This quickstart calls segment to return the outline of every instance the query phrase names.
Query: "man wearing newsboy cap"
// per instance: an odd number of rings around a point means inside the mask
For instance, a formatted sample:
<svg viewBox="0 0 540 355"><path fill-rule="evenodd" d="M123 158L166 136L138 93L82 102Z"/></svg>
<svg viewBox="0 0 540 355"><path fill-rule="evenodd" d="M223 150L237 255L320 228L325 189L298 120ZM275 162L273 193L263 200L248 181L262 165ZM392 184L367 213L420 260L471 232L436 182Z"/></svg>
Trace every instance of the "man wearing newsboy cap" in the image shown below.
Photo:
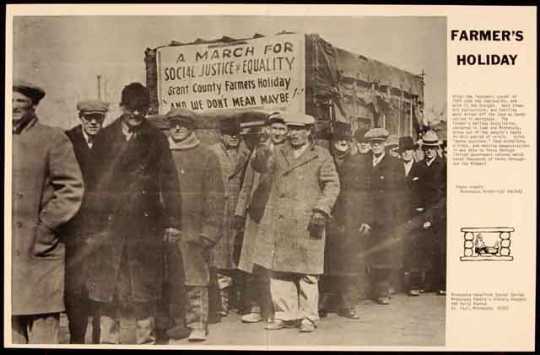
<svg viewBox="0 0 540 355"><path fill-rule="evenodd" d="M254 263L271 271L270 286L271 296L275 312L275 319L265 327L268 331L291 327L300 327L300 332L314 332L318 322L318 278L323 273L325 236L325 228L340 190L339 178L331 154L324 148L313 144L311 138L312 129L315 121L312 116L301 113L287 113L282 116L288 128L288 142L271 149L267 147L259 147L252 163L255 170L269 176L271 185L269 194L257 232L257 240L261 245L255 250Z"/></svg>
<svg viewBox="0 0 540 355"><path fill-rule="evenodd" d="M65 310L63 297L64 289L65 248L59 239L59 228L71 219L79 210L83 196L83 179L70 140L61 130L40 123L35 111L40 101L45 95L45 91L39 87L25 82L15 81L13 85L12 112L13 138L12 240L12 343L23 344L59 344L59 315Z"/></svg>
<svg viewBox="0 0 540 355"><path fill-rule="evenodd" d="M65 292L66 314L69 322L70 344L84 344L89 315L93 315L93 325L92 336L94 344L99 341L99 319L95 312L95 305L88 299L87 280L87 266L89 250L86 245L86 239L88 235L88 224L92 223L96 216L89 212L86 193L81 208L77 214L63 229L66 247L66 288ZM96 136L100 131L108 111L109 104L100 100L93 99L91 100L84 100L77 103L77 108L79 115L80 124L74 127L66 132L73 145L76 157L82 172L85 186L91 186L94 182L93 176L95 172L95 165L91 162L93 151L93 143Z"/></svg>
<svg viewBox="0 0 540 355"><path fill-rule="evenodd" d="M372 128L365 135L365 139L370 143L371 151L368 155L370 162L368 170L369 190L368 199L371 205L371 220L360 227L361 233L367 233L367 259L371 286L370 293L377 303L385 305L389 304L392 273L397 266L396 264L399 248L393 234L396 221L397 206L395 200L399 185L399 160L392 157L387 153L385 145L390 133L384 128Z"/></svg>

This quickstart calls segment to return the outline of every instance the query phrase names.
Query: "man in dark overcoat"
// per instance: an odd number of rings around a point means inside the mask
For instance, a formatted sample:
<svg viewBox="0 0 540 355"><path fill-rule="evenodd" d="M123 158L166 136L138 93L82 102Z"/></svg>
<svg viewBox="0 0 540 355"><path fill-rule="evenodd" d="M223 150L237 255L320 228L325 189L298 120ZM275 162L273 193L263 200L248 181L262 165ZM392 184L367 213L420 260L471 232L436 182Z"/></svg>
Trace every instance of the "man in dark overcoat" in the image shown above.
<svg viewBox="0 0 540 355"><path fill-rule="evenodd" d="M323 273L324 262L325 228L339 192L339 180L332 157L326 149L311 143L311 132L315 121L313 117L302 113L288 113L285 120L289 130L287 143L272 150L268 147L258 147L253 166L256 171L270 174L271 182L269 196L257 232L257 247L255 248L254 263L272 271L270 282L271 295L275 311L275 320L265 327L269 330L275 330L297 325L300 320L300 332L314 332L318 321L318 276Z"/></svg>
<svg viewBox="0 0 540 355"><path fill-rule="evenodd" d="M183 260L183 268L185 275L185 280L179 274L176 280L170 278L171 294L173 303L176 293L177 302L183 302L186 298L179 292L185 285L187 295L186 324L190 330L189 341L202 341L206 340L209 308L210 258L211 252L222 236L224 218L225 192L218 157L207 147L201 144L195 132L195 116L192 112L181 109L173 109L166 116L169 126L169 144L179 179L182 210L181 222L182 226L182 237L178 242L181 258L171 258L171 260ZM174 327L167 332L170 338L176 339L183 338L184 320L176 318ZM169 268L170 277L180 273L171 271L181 268L172 264ZM178 283L184 281L183 285Z"/></svg>
<svg viewBox="0 0 540 355"><path fill-rule="evenodd" d="M418 217L423 211L422 204L420 198L420 189L421 183L420 176L422 167L420 163L415 161L414 157L417 146L414 142L413 138L409 136L399 137L398 151L401 158L401 176L400 174L401 185L397 199L399 205L396 236L401 239L402 261L404 278L406 290L410 296L418 296L422 288L423 278L427 270L428 264L427 244L422 231L422 226L417 224L412 226L419 219Z"/></svg>
<svg viewBox="0 0 540 355"><path fill-rule="evenodd" d="M96 312L97 307L88 299L87 280L87 266L88 253L86 246L86 241L89 229L87 225L93 223L93 216L87 212L87 198L83 198L83 202L79 211L75 217L61 229L66 245L66 285L65 292L66 314L69 322L70 344L84 344L89 316L92 316L93 324L92 338L94 343L99 343L99 319ZM77 104L80 122L82 123L65 132L73 144L75 155L80 166L85 186L91 186L94 182L95 169L92 159L94 139L102 127L108 110L108 104L100 100L84 100Z"/></svg>
<svg viewBox="0 0 540 355"><path fill-rule="evenodd" d="M398 242L393 230L396 226L398 207L396 202L399 186L399 161L388 154L385 149L385 143L389 135L388 131L383 128L373 128L366 133L365 138L369 141L371 149L369 156L370 162L368 171L369 179L369 198L372 208L372 221L365 226L369 232L367 254L369 273L371 284L371 296L380 304L389 304L390 298L391 279L394 271L398 265L400 252Z"/></svg>
<svg viewBox="0 0 540 355"><path fill-rule="evenodd" d="M351 264L356 264L356 260L352 260L355 254L350 252L354 249L353 243L345 237L343 219L348 211L342 210L340 199L349 197L343 196L343 185L335 207L338 211L339 216L334 212L334 219L329 223L325 249L325 273L322 278L320 284L321 296L319 313L323 318L334 304L338 306L337 313L341 316L352 319L358 319L354 306L357 299L357 274L363 271L363 268L357 269ZM335 122L331 137L330 148L341 181L344 172L342 168L347 160L353 156L353 147L351 127L347 122ZM353 236L352 242L358 241L359 237ZM334 222L341 221L339 225ZM343 258L348 259L343 262Z"/></svg>
<svg viewBox="0 0 540 355"><path fill-rule="evenodd" d="M180 208L178 179L166 137L160 130L149 123L145 117L149 107L149 92L141 83L131 83L122 90L121 101L122 115L99 133L95 140L96 183L91 190L91 213L100 217L100 223L88 241L93 249L90 259L88 289L90 299L101 303L101 343L131 343L146 344L155 342L154 325L154 308L156 301L162 296L164 240L175 243L180 231ZM137 331L128 326L134 317ZM119 331L128 329L124 334Z"/></svg>
<svg viewBox="0 0 540 355"><path fill-rule="evenodd" d="M437 154L440 142L437 134L433 131L427 131L422 138L422 150L424 154L424 159L421 164L422 169L420 175L421 182L420 193L422 203L424 210L424 222L423 227L431 244L431 269L429 280L429 287L441 295L445 295L446 291L446 162Z"/></svg>
<svg viewBox="0 0 540 355"><path fill-rule="evenodd" d="M83 198L84 188L82 175L69 139L62 130L41 124L35 112L40 100L46 95L44 90L30 83L15 81L13 86L12 111L13 130L12 134L13 144L11 248L12 248L11 299L11 319L12 341L16 344L59 344L59 325L60 313L64 311L65 246L60 237L59 228L73 217L79 209Z"/></svg>

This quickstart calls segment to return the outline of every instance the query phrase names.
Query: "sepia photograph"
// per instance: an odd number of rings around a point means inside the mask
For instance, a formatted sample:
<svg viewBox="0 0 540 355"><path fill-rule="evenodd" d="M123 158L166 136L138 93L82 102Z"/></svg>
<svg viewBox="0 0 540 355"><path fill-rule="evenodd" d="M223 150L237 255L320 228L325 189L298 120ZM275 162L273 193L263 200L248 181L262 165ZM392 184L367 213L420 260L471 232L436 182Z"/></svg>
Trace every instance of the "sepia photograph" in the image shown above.
<svg viewBox="0 0 540 355"><path fill-rule="evenodd" d="M443 16L307 16L172 15L168 16L142 15L30 15L13 17L11 120L12 127L11 214L10 310L11 326L5 324L13 344L94 346L117 345L199 347L330 347L389 346L444 347L446 330L447 210L447 18ZM482 255L499 253L499 246L486 237Z"/></svg>

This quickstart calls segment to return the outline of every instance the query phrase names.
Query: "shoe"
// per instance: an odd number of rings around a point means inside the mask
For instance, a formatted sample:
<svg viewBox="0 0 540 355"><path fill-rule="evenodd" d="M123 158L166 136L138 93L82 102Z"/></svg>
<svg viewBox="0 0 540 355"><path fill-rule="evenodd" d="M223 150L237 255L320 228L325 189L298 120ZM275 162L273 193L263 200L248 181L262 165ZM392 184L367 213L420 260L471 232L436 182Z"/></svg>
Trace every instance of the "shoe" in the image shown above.
<svg viewBox="0 0 540 355"><path fill-rule="evenodd" d="M314 332L316 328L315 324L311 321L307 319L303 319L300 325L300 332L305 333L307 333Z"/></svg>
<svg viewBox="0 0 540 355"><path fill-rule="evenodd" d="M207 332L206 330L202 329L192 329L190 335L189 333L188 341L193 342L199 342L204 341L206 340Z"/></svg>
<svg viewBox="0 0 540 355"><path fill-rule="evenodd" d="M446 291L444 290L438 290L437 293L437 295L444 296L446 295Z"/></svg>
<svg viewBox="0 0 540 355"><path fill-rule="evenodd" d="M326 318L328 314L328 311L325 309L321 309L317 312L319 313L319 317L322 318Z"/></svg>
<svg viewBox="0 0 540 355"><path fill-rule="evenodd" d="M377 303L383 305L389 305L390 303L390 298L387 296L381 296L383 297L378 297L376 300Z"/></svg>
<svg viewBox="0 0 540 355"><path fill-rule="evenodd" d="M412 289L408 291L408 295L411 296L420 296L421 293L420 290L416 289Z"/></svg>
<svg viewBox="0 0 540 355"><path fill-rule="evenodd" d="M272 321L266 323L265 328L267 330L278 330L288 328L293 328L297 327L296 321L295 321L274 320Z"/></svg>
<svg viewBox="0 0 540 355"><path fill-rule="evenodd" d="M176 326L167 330L165 333L169 339L180 340L178 339L183 339L189 336L191 331L189 328L182 326Z"/></svg>
<svg viewBox="0 0 540 355"><path fill-rule="evenodd" d="M228 315L228 311L222 310L223 311L219 311L218 313L220 317L226 317Z"/></svg>
<svg viewBox="0 0 540 355"><path fill-rule="evenodd" d="M247 314L246 314L241 317L241 321L244 323L257 323L262 321L262 317L260 313L249 313Z"/></svg>
<svg viewBox="0 0 540 355"><path fill-rule="evenodd" d="M350 319L359 319L359 317L356 313L354 309L350 308L346 309L341 309L338 313L339 316L344 317Z"/></svg>

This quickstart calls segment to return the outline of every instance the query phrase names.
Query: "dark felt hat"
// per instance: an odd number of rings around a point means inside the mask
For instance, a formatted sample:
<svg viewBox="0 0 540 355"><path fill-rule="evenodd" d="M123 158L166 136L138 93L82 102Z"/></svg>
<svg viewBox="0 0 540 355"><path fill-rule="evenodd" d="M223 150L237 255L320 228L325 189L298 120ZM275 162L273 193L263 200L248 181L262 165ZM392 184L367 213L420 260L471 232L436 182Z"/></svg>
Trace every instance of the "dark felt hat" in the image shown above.
<svg viewBox="0 0 540 355"><path fill-rule="evenodd" d="M240 121L238 118L234 117L230 118L225 118L220 120L219 123L219 129L222 134L232 135L236 135L240 134L241 130Z"/></svg>
<svg viewBox="0 0 540 355"><path fill-rule="evenodd" d="M337 140L350 140L352 137L352 133L351 126L349 123L336 121L333 128L332 139Z"/></svg>
<svg viewBox="0 0 540 355"><path fill-rule="evenodd" d="M140 110L148 110L150 103L150 97L148 89L140 83L134 82L124 87L121 94L121 105Z"/></svg>
<svg viewBox="0 0 540 355"><path fill-rule="evenodd" d="M32 103L36 106L45 95L45 91L40 87L36 85L20 80L15 80L13 84L13 90L19 92L24 95L31 99Z"/></svg>
<svg viewBox="0 0 540 355"><path fill-rule="evenodd" d="M415 144L413 138L409 136L401 136L403 137L399 137L399 152L402 152L406 150L415 150L418 146L419 145Z"/></svg>
<svg viewBox="0 0 540 355"><path fill-rule="evenodd" d="M354 136L355 140L360 143L365 143L368 141L365 139L365 135L368 131L368 129L360 128L355 131Z"/></svg>

